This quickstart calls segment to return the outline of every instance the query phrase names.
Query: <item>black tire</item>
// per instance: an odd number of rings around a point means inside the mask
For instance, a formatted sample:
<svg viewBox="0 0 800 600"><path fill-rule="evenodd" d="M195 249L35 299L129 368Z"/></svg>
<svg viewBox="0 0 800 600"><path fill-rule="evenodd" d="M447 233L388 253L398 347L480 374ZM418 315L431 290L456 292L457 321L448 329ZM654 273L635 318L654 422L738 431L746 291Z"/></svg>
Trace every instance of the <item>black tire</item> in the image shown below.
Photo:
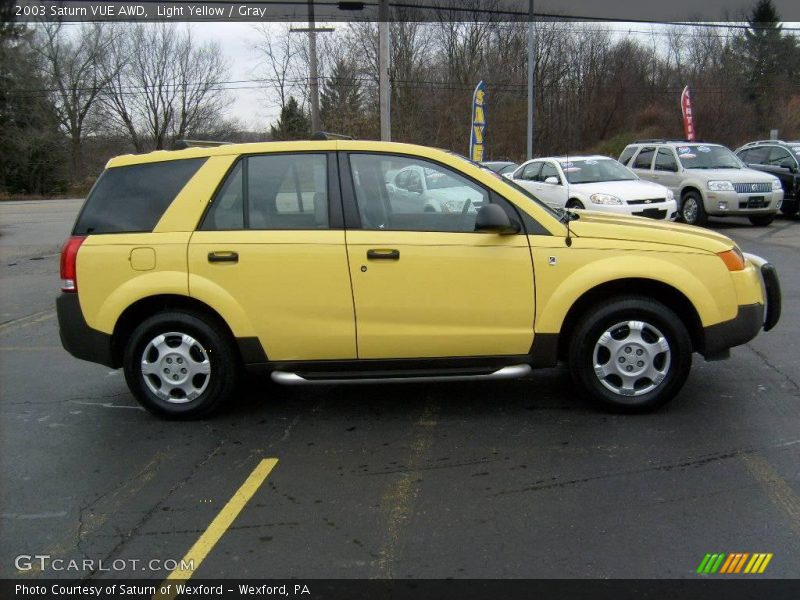
<svg viewBox="0 0 800 600"><path fill-rule="evenodd" d="M794 217L797 215L800 208L798 200L792 200L788 202L784 200L780 210L783 215L787 217Z"/></svg>
<svg viewBox="0 0 800 600"><path fill-rule="evenodd" d="M582 202L576 199L570 199L566 204L566 208L569 209L585 209L585 207Z"/></svg>
<svg viewBox="0 0 800 600"><path fill-rule="evenodd" d="M708 221L708 217L704 207L703 201L701 197L697 192L689 191L682 196L679 214L681 220L685 223L698 226L705 226Z"/></svg>
<svg viewBox="0 0 800 600"><path fill-rule="evenodd" d="M692 343L686 328L678 316L666 306L647 297L635 296L621 296L611 299L598 309L589 311L577 324L573 331L568 354L568 362L574 380L586 393L596 406L612 412L629 413L649 412L661 406L677 394L687 379L692 361ZM662 336L666 341L668 351L646 355ZM601 336L610 330L615 331L605 343L620 346L615 355L602 344ZM627 387L632 393L621 393L625 381L617 373L624 369L631 370L632 374L624 373L625 377L636 380ZM601 374L595 372L595 364L612 372L601 379ZM657 378L662 377L660 382L645 377L651 365ZM645 324L641 330L629 328L626 324L633 321ZM639 336L640 344L634 334Z"/></svg>
<svg viewBox="0 0 800 600"><path fill-rule="evenodd" d="M769 226L773 222L775 218L774 213L769 215L761 215L753 216L749 217L751 224L755 226L762 227Z"/></svg>
<svg viewBox="0 0 800 600"><path fill-rule="evenodd" d="M205 417L233 398L237 390L240 378L238 354L230 335L217 320L206 316L184 311L166 311L146 319L132 333L125 348L123 365L126 381L131 391L143 407L160 417L185 420ZM149 359L152 372L146 376L143 371ZM175 387L180 384L190 390L189 394ZM175 377L179 383L174 383L164 377ZM166 336L158 344L154 344L162 335ZM188 342L186 335L195 343Z"/></svg>

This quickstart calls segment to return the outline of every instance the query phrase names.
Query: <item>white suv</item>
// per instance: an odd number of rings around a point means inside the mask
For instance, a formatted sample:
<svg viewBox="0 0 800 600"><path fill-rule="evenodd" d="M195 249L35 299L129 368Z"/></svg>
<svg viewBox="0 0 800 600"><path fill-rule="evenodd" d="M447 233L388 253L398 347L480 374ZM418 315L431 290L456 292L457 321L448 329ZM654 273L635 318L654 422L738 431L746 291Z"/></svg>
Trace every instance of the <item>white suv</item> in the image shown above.
<svg viewBox="0 0 800 600"><path fill-rule="evenodd" d="M661 220L671 220L677 217L677 207L671 191L664 186L641 180L632 171L615 160L604 156L566 156L533 159L523 164L512 173L504 175L553 208L586 209L645 217Z"/></svg>
<svg viewBox="0 0 800 600"><path fill-rule="evenodd" d="M753 225L765 226L771 223L781 205L784 195L780 180L776 177L747 167L726 147L716 144L668 140L641 140L628 145L620 156L619 161L631 167L634 172L642 178L668 187L679 200L679 215L685 223L702 226L706 224L708 216L747 216Z"/></svg>

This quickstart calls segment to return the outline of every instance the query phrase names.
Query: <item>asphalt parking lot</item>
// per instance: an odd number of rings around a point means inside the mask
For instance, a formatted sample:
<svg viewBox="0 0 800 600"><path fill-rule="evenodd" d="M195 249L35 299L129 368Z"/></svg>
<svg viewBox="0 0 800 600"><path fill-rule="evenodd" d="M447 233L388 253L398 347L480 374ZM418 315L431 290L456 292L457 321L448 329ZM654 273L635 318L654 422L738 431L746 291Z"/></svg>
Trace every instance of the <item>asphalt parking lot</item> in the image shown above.
<svg viewBox="0 0 800 600"><path fill-rule="evenodd" d="M764 577L791 578L800 576L800 319L794 305L800 297L800 221L779 219L769 228L754 228L745 220L716 221L711 225L776 264L782 279L785 313L776 329L733 351L729 361L706 363L697 355L689 381L677 399L655 415L612 416L596 412L577 398L565 369L542 370L523 380L490 383L298 388L278 388L266 378L252 377L239 404L210 420L186 423L163 422L142 411L128 392L121 373L71 358L59 345L53 302L58 289L58 250L80 206L80 200L0 203L0 577L162 577L170 571L129 566L115 572L93 567L65 573L46 568L18 569L18 554L95 561L182 559L264 457L279 460L196 570L193 577L334 578L690 578L707 552L774 553Z"/></svg>

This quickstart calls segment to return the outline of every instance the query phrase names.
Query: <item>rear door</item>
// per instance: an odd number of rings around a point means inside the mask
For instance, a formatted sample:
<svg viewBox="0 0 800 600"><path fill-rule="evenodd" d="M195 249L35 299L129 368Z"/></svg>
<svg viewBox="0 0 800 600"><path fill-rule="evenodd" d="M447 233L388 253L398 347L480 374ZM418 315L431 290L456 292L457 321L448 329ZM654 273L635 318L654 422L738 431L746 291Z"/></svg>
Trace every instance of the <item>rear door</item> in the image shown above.
<svg viewBox="0 0 800 600"><path fill-rule="evenodd" d="M341 206L335 152L267 154L244 156L235 164L212 201L199 228L192 236L189 246L190 293L214 306L233 306L229 320L243 323L256 332L269 360L351 359L356 357L353 305L341 212Z"/></svg>
<svg viewBox="0 0 800 600"><path fill-rule="evenodd" d="M673 150L669 147L660 147L657 152L653 165L652 175L651 180L667 187L671 190L676 197L680 197L680 191L681 177L679 173L679 166Z"/></svg>
<svg viewBox="0 0 800 600"><path fill-rule="evenodd" d="M528 353L533 340L534 302L533 270L528 240L523 230L514 236L475 232L476 212L487 202L498 203L517 221L515 208L480 185L447 166L409 156L371 153L342 154L342 186L348 223L347 244L357 324L358 353L359 359L376 359L521 355ZM421 166L444 202L462 203L461 212L395 211L395 202L385 186L386 173L409 166ZM465 202L466 189L470 198L482 200Z"/></svg>
<svg viewBox="0 0 800 600"><path fill-rule="evenodd" d="M655 181L653 178L652 165L656 150L656 146L643 146L635 157L630 166L636 173L640 177L649 181Z"/></svg>

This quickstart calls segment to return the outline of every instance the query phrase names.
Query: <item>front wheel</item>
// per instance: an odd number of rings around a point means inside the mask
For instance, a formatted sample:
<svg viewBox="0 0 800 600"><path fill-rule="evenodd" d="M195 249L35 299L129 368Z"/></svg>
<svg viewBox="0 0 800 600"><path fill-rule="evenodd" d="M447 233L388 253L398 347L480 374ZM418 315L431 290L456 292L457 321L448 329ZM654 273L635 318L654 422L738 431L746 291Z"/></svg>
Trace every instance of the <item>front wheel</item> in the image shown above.
<svg viewBox="0 0 800 600"><path fill-rule="evenodd" d="M651 411L661 406L677 394L687 379L692 359L692 345L688 332L679 317L665 305L645 297L632 296L614 298L595 311L590 311L575 327L569 350L569 365L574 379L597 405L610 411L631 413Z"/></svg>
<svg viewBox="0 0 800 600"><path fill-rule="evenodd" d="M707 216L702 199L698 193L694 192L688 192L683 196L679 213L682 220L687 224L699 226L705 226L707 223Z"/></svg>
<svg viewBox="0 0 800 600"><path fill-rule="evenodd" d="M774 221L775 215L772 214L768 215L761 215L748 217L752 225L761 227L768 226Z"/></svg>
<svg viewBox="0 0 800 600"><path fill-rule="evenodd" d="M154 414L170 419L191 419L206 416L233 397L238 386L239 370L236 350L228 333L215 321L190 312L169 311L154 315L141 323L130 337L125 350L123 364L126 381L130 389L142 406Z"/></svg>

